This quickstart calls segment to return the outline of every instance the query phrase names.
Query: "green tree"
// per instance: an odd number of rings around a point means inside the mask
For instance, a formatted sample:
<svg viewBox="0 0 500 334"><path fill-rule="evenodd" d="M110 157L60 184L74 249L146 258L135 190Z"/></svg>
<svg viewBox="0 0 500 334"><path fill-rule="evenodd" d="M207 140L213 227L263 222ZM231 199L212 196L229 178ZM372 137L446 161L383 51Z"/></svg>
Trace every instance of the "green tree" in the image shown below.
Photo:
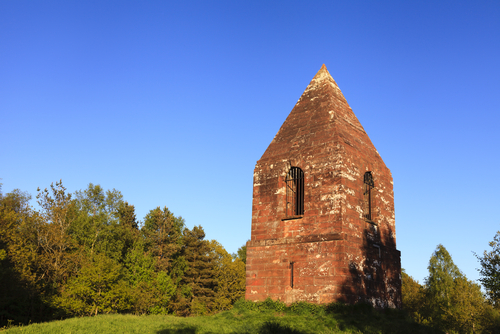
<svg viewBox="0 0 500 334"><path fill-rule="evenodd" d="M162 270L170 272L174 270L173 266L180 253L182 246L182 230L184 227L184 220L180 217L175 217L173 213L166 207L162 208L158 207L149 212L144 219L144 225L141 230L146 242L147 249L156 259L157 270L162 271Z"/></svg>
<svg viewBox="0 0 500 334"><path fill-rule="evenodd" d="M96 315L100 313L113 313L126 311L132 308L133 300L127 283L123 278L123 268L119 263L103 254L97 254L92 257L92 259L84 264L79 271L78 275L71 278L63 289L60 297L56 298L56 303L70 314L82 316L85 315Z"/></svg>
<svg viewBox="0 0 500 334"><path fill-rule="evenodd" d="M431 257L428 268L429 272L429 276L427 277L425 282L428 292L439 300L449 305L450 301L450 295L453 288L454 279L463 277L463 275L453 261L450 254L443 245L439 244L436 250Z"/></svg>
<svg viewBox="0 0 500 334"><path fill-rule="evenodd" d="M245 244L238 249L236 254L233 253L232 256L235 260L236 258L240 259L246 266L246 262L247 254L246 256L247 249Z"/></svg>
<svg viewBox="0 0 500 334"><path fill-rule="evenodd" d="M246 277L245 264L239 257L233 258L224 248L221 244L214 240L213 239L210 243L214 259L214 268L216 280L216 285L214 307L213 307L215 311L229 310L236 301L244 297L246 284Z"/></svg>
<svg viewBox="0 0 500 334"><path fill-rule="evenodd" d="M487 319L487 309L489 306L486 302L479 285L471 281L464 277L459 277L454 280L454 287L453 292L450 297L450 307L446 309L445 317L450 325L449 324L449 329L453 330L458 333L470 333L481 332L487 325L489 319Z"/></svg>
<svg viewBox="0 0 500 334"><path fill-rule="evenodd" d="M177 288L176 282L172 279L170 275L163 271L157 272L155 270L156 266L155 259L151 254L145 252L144 247L144 241L140 238L130 250L127 254L125 261L126 277L131 287L134 298L134 304L132 310L135 314L145 314L149 313L158 314L164 314L168 313L170 305L170 300L174 294Z"/></svg>
<svg viewBox="0 0 500 334"><path fill-rule="evenodd" d="M488 326L488 315L492 313L488 311L486 301L478 285L470 281L465 277L454 263L448 251L440 243L432 256L429 263L429 275L426 279L425 286L426 294L425 301L420 309L422 313L425 313L425 318L431 325L444 331L449 331L459 333L466 333L479 332Z"/></svg>
<svg viewBox="0 0 500 334"><path fill-rule="evenodd" d="M32 210L28 203L32 196L17 189L10 193L1 196L0 201L0 326L5 326L7 319L23 323L45 319L53 312L43 299L44 282L43 267L40 261L37 233L37 227L42 217Z"/></svg>
<svg viewBox="0 0 500 334"><path fill-rule="evenodd" d="M126 208L120 192L114 189L105 191L100 185L94 185L90 183L87 189L75 192L73 216L69 233L78 243L87 256L92 256L96 253L103 253L107 256L120 262L126 252L127 247L130 247L133 242L133 234L131 236L129 222L120 225L120 208L124 215L129 215L130 208Z"/></svg>
<svg viewBox="0 0 500 334"><path fill-rule="evenodd" d="M492 249L488 252L484 250L483 256L479 256L475 254L476 257L479 261L481 268L478 270L481 276L479 280L483 285L489 300L495 307L500 308L500 231L495 234L494 240L489 243L489 245Z"/></svg>
<svg viewBox="0 0 500 334"><path fill-rule="evenodd" d="M204 240L205 234L201 226L194 226L192 230L185 228L183 231L183 237L182 258L184 258L187 265L178 290L171 306L173 311L177 314L185 316L191 314L201 315L210 313L214 308L216 281L213 259L210 246L208 241Z"/></svg>
<svg viewBox="0 0 500 334"><path fill-rule="evenodd" d="M427 312L423 311L426 309L426 302L425 298L426 296L426 292L424 286L420 285L414 278L408 275L404 269L402 269L402 294L403 308L410 313L411 316L416 320L420 322L424 322L422 316Z"/></svg>
<svg viewBox="0 0 500 334"><path fill-rule="evenodd" d="M61 180L55 184L51 184L50 189L38 190L37 201L41 209L41 219L33 220L36 224L35 229L40 257L40 262L43 272L44 280L56 290L60 287L74 270L75 261L74 256L75 245L74 241L68 233L71 222L71 214L73 207L73 203L71 199L71 194L67 194Z"/></svg>

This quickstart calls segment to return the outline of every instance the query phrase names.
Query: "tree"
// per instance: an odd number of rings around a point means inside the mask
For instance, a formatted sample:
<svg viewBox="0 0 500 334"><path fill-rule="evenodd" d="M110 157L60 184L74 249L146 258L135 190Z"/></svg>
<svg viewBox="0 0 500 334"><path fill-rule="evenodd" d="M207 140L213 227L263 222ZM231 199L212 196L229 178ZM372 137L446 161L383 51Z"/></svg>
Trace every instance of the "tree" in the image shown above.
<svg viewBox="0 0 500 334"><path fill-rule="evenodd" d="M173 268L173 263L181 250L182 244L182 230L184 227L184 220L180 217L175 217L173 213L165 206L163 210L158 207L152 210L146 215L143 227L141 231L146 241L146 249L151 252L156 259L157 270L171 271Z"/></svg>
<svg viewBox="0 0 500 334"><path fill-rule="evenodd" d="M488 322L485 316L486 309L488 306L482 293L479 285L469 280L465 277L459 277L454 280L454 287L453 292L450 297L450 306L446 311L445 317L447 318L447 323L449 323L449 329L453 330L459 333L470 333L481 332L487 322Z"/></svg>
<svg viewBox="0 0 500 334"><path fill-rule="evenodd" d="M212 254L214 258L214 268L216 280L216 284L214 308L216 311L229 310L236 301L244 297L245 293L246 279L245 263L238 257L234 258L227 252L221 244L214 240L213 239L210 243Z"/></svg>
<svg viewBox="0 0 500 334"><path fill-rule="evenodd" d="M119 263L103 254L98 254L93 256L91 260L85 263L79 271L78 275L71 278L63 289L60 297L56 298L57 303L70 314L82 316L85 315L96 315L100 313L113 313L126 311L132 308L132 299L129 288L126 282L123 278L123 269Z"/></svg>
<svg viewBox="0 0 500 334"><path fill-rule="evenodd" d="M404 269L402 269L402 294L403 308L407 311L417 320L422 320L422 311L425 306L425 290L424 286L420 285L414 278L408 275Z"/></svg>
<svg viewBox="0 0 500 334"><path fill-rule="evenodd" d="M75 239L85 252L87 256L92 256L96 253L104 253L109 257L118 260L123 257L124 249L127 245L127 241L124 237L126 230L124 226L120 225L120 215L119 210L124 207L123 198L122 194L118 191L114 189L105 191L100 185L93 185L91 182L86 190L75 191L75 196L73 216L69 233Z"/></svg>
<svg viewBox="0 0 500 334"><path fill-rule="evenodd" d="M246 256L247 251L246 246L245 244L238 249L236 254L233 253L232 256L235 260L236 258L240 259L246 266L246 262L247 254Z"/></svg>
<svg viewBox="0 0 500 334"><path fill-rule="evenodd" d="M155 258L144 250L144 240L139 238L127 254L125 259L126 279L131 287L134 301L132 311L136 314L145 314L149 313L158 314L164 314L168 313L170 300L174 294L177 288L176 283L166 271L155 272L156 264Z"/></svg>
<svg viewBox="0 0 500 334"><path fill-rule="evenodd" d="M12 192L4 195L0 199L0 326L5 326L8 319L23 323L45 319L53 312L46 303L48 298L43 298L44 288L46 287L43 266L38 245L37 227L40 223L41 217L31 209L28 203L32 196L17 189Z"/></svg>
<svg viewBox="0 0 500 334"><path fill-rule="evenodd" d="M179 315L185 316L191 314L206 314L212 311L214 307L214 302L216 285L216 281L212 254L210 246L208 241L204 240L205 234L201 226L194 226L192 230L185 228L183 231L183 237L182 258L185 259L187 266L179 286L175 299L172 304L172 310Z"/></svg>
<svg viewBox="0 0 500 334"><path fill-rule="evenodd" d="M492 249L490 252L484 251L483 256L479 256L475 254L476 257L479 261L481 268L478 270L481 276L479 280L483 285L489 300L496 308L500 308L500 231L495 234L494 240L489 243L489 245Z"/></svg>
<svg viewBox="0 0 500 334"><path fill-rule="evenodd" d="M41 263L43 267L43 271L44 279L56 289L66 280L74 268L73 251L75 247L74 241L68 233L70 226L73 203L71 200L71 194L67 194L61 180L55 184L51 184L50 191L46 188L43 191L38 188L37 201L41 209L41 220L37 220L36 235L41 255Z"/></svg>
<svg viewBox="0 0 500 334"><path fill-rule="evenodd" d="M428 268L429 272L429 276L427 277L425 282L428 292L447 301L449 300L450 293L453 288L453 282L456 278L463 277L463 275L453 261L450 254L443 245L439 244L436 250L431 257Z"/></svg>
<svg viewBox="0 0 500 334"><path fill-rule="evenodd" d="M484 297L478 285L470 281L465 277L454 263L450 255L443 245L438 245L429 262L429 275L426 279L425 286L426 294L424 306L421 307L422 313L426 312L426 318L431 324L431 325L444 331L451 331L459 333L467 333L479 331L486 326L488 312Z"/></svg>

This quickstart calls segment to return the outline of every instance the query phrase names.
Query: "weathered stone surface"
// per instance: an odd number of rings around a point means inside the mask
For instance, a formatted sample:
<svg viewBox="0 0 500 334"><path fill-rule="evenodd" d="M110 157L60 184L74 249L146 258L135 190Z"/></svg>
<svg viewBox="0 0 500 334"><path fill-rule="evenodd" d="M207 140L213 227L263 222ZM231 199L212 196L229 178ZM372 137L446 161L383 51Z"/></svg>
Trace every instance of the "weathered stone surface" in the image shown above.
<svg viewBox="0 0 500 334"><path fill-rule="evenodd" d="M252 300L262 300L269 297L287 302L304 301L323 303L342 300L348 302L368 301L379 307L401 307L401 278L400 253L396 248L393 184L392 175L354 114L334 80L323 65L306 89L261 158L257 163L254 172L254 181L251 240L247 244L247 285L246 298ZM285 177L292 166L302 168L305 177L304 214L294 219L285 216L286 197L285 190ZM372 190L372 217L370 222L363 217L364 189L364 174L367 170L372 173L375 186ZM293 262L293 289L292 284L292 266Z"/></svg>

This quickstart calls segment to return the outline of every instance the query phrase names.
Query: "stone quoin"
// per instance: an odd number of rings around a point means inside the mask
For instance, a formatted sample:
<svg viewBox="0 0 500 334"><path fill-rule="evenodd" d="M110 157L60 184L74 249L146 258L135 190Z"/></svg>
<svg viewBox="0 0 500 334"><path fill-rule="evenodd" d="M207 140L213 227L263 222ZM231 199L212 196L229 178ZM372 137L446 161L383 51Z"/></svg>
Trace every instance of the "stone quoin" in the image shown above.
<svg viewBox="0 0 500 334"><path fill-rule="evenodd" d="M246 287L246 299L257 301L269 297L289 303L300 301L323 303L342 301L350 303L368 302L377 307L401 307L401 276L400 253L396 247L393 177L324 64L311 81L255 167L254 175L251 240L247 242Z"/></svg>

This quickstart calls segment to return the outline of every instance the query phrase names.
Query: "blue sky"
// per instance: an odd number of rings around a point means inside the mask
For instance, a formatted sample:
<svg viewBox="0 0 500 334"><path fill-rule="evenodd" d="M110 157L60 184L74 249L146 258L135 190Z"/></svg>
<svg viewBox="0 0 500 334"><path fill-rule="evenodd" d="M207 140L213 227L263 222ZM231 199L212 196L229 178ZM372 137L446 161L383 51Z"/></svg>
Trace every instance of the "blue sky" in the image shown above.
<svg viewBox="0 0 500 334"><path fill-rule="evenodd" d="M325 64L394 176L397 246L402 253L402 265L408 273L423 282L431 254L440 242L448 249L457 265L470 279L478 279L477 262L471 251L482 252L500 227L498 181L500 104L500 1L463 2L459 1L250 1L0 1L0 176L4 193L19 188L35 196L37 187L44 188L61 179L70 192L86 188L89 182L121 191L127 201L135 206L140 220L154 207L164 206L185 218L187 226L203 225L208 239L216 239L233 253L250 238L253 167L318 69Z"/></svg>

